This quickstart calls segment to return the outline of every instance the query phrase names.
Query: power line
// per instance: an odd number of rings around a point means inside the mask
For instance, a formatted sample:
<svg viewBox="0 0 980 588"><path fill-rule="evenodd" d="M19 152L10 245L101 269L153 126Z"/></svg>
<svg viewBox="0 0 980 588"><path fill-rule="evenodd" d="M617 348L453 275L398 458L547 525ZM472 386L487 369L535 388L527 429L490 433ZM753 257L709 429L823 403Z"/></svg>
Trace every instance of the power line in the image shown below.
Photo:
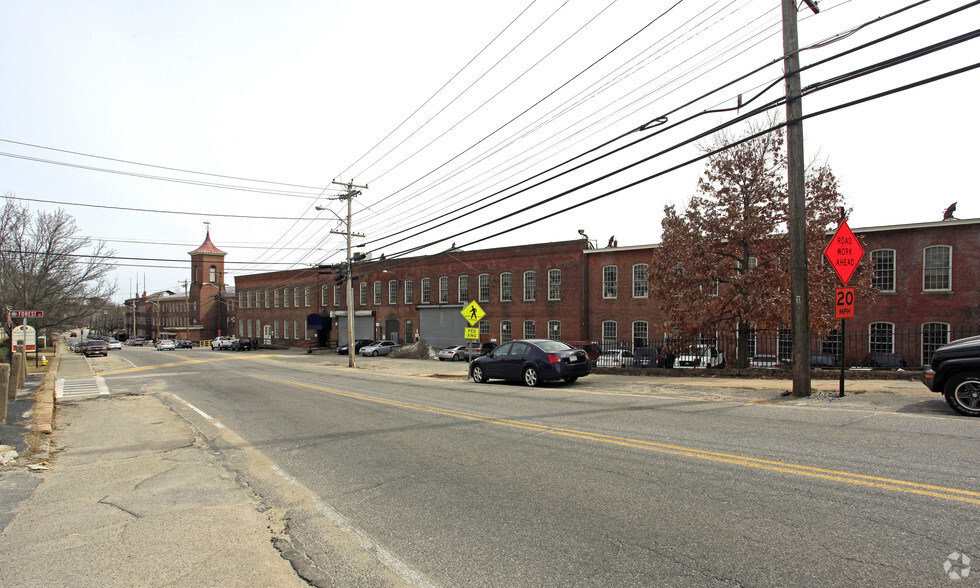
<svg viewBox="0 0 980 588"><path fill-rule="evenodd" d="M2 197L15 200L42 203L102 209L118 210L159 214L167 214L197 216L251 219L266 220L318 220L318 218L292 217L264 216L254 215L243 215L223 213L204 213L185 211L177 211L103 205L81 203L43 199L30 198L8 195Z"/></svg>

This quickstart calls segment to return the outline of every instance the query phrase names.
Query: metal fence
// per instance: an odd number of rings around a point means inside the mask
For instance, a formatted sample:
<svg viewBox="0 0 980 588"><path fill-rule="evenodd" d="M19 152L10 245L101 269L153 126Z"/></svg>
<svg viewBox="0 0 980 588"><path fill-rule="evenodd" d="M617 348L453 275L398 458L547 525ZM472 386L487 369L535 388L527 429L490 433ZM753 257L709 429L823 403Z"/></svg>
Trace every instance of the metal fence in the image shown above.
<svg viewBox="0 0 980 588"><path fill-rule="evenodd" d="M937 323L932 331L903 331L881 328L872 332L848 333L844 336L836 332L824 335L811 335L810 351L811 365L815 368L839 368L842 364L847 367L861 367L875 369L922 369L928 365L937 347L954 340L980 334L980 327L953 329ZM692 349L713 349L723 354L725 367L738 366L738 337L736 332L689 338L665 337L659 339L604 341L597 343L602 352L621 351L650 356L650 347L656 348L658 361L635 362L642 367L668 367L668 356L677 357ZM792 334L788 329L752 331L749 336L747 355L750 359L755 356L775 356L784 367L788 367L793 351Z"/></svg>

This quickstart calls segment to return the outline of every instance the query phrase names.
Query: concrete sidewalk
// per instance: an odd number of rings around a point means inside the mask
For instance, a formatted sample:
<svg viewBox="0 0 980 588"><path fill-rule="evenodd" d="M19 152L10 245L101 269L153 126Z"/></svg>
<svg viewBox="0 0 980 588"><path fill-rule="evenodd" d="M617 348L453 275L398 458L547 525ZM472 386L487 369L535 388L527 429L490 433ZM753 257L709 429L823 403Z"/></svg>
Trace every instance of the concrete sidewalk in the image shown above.
<svg viewBox="0 0 980 588"><path fill-rule="evenodd" d="M55 430L49 437L52 453L48 470L32 471L21 469L0 472L0 530L0 586L306 586L272 544L284 530L282 521L264 509L254 495L214 458L192 429L155 396L116 396L58 405Z"/></svg>

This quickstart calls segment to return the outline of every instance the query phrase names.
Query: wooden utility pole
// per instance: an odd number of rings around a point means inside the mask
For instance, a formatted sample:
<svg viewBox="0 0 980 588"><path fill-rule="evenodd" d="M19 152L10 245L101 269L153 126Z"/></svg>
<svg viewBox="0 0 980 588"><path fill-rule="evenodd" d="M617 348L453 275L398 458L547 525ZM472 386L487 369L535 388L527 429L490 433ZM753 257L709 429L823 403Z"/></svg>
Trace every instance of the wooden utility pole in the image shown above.
<svg viewBox="0 0 980 588"><path fill-rule="evenodd" d="M809 312L807 273L804 145L803 141L801 88L797 26L797 0L782 0L783 34L787 129L788 196L789 204L788 230L790 243L791 281L791 316L793 344L792 359L793 383L793 395L799 397L811 395L810 367ZM816 13L815 4L808 3Z"/></svg>

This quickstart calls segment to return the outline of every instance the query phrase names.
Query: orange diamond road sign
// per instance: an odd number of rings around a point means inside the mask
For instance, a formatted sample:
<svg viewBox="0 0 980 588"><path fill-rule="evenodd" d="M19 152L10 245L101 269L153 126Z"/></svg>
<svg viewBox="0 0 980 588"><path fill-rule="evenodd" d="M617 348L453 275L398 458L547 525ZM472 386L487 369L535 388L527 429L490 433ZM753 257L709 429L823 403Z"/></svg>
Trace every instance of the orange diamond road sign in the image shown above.
<svg viewBox="0 0 980 588"><path fill-rule="evenodd" d="M856 269L858 263L864 255L864 250L845 221L843 220L825 250L824 254L841 280L842 285L846 285Z"/></svg>

